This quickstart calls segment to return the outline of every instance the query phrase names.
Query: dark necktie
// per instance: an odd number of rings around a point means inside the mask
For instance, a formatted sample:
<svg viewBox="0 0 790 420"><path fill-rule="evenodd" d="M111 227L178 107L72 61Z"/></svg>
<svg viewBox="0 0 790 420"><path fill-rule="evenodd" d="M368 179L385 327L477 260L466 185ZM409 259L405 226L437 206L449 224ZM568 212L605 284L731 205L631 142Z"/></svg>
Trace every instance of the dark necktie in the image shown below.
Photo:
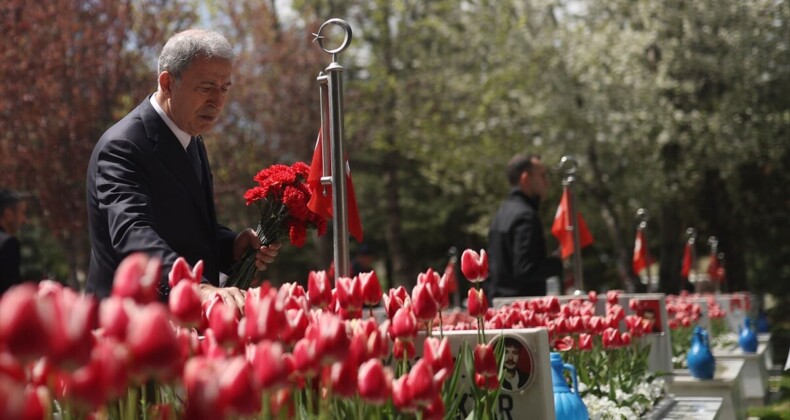
<svg viewBox="0 0 790 420"><path fill-rule="evenodd" d="M201 160L199 155L198 146L198 140L196 137L192 137L188 146L186 150L198 180L201 186L203 182L202 175L203 173Z"/></svg>

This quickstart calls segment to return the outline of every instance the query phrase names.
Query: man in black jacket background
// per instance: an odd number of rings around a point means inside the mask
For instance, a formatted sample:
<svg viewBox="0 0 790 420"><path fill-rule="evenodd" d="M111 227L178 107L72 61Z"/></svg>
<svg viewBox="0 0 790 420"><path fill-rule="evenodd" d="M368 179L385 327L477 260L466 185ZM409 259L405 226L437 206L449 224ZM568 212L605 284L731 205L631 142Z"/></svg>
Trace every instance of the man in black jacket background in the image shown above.
<svg viewBox="0 0 790 420"><path fill-rule="evenodd" d="M539 203L545 199L548 188L547 172L539 156L518 154L507 163L506 173L511 190L497 212L491 224L488 243L489 265L488 297L541 296L546 295L546 280L551 277L561 275L562 265L560 258L547 256L544 233L539 214Z"/></svg>

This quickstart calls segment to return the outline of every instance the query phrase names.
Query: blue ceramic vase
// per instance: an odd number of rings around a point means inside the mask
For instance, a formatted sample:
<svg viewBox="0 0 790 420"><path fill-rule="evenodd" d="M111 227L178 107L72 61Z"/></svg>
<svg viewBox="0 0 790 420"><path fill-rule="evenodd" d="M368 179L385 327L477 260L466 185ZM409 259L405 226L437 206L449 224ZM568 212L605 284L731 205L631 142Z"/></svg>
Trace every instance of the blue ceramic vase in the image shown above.
<svg viewBox="0 0 790 420"><path fill-rule="evenodd" d="M691 341L691 346L687 354L687 362L688 368L692 376L699 379L713 379L715 368L715 360L710 350L707 331L698 326L694 328Z"/></svg>
<svg viewBox="0 0 790 420"><path fill-rule="evenodd" d="M587 409L578 393L578 379L575 367L570 364L564 364L561 355L553 351L550 355L555 411L556 419L571 420L589 420L589 415ZM567 369L571 371L573 382L573 392L569 387L563 375L563 369Z"/></svg>
<svg viewBox="0 0 790 420"><path fill-rule="evenodd" d="M757 351L758 343L757 337L751 325L751 319L747 317L744 322L744 326L740 327L740 331L738 341L739 346L744 352L749 353L754 353Z"/></svg>

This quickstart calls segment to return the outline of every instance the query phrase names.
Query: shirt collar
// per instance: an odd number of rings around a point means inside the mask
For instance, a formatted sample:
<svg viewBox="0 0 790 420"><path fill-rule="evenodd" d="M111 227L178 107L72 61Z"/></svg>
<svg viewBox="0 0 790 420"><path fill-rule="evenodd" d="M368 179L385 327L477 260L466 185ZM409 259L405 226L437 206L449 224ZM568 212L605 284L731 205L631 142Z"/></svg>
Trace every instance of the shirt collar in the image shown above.
<svg viewBox="0 0 790 420"><path fill-rule="evenodd" d="M184 149L186 150L191 140L191 136L187 133L179 128L165 112L161 107L156 99L156 93L150 96L150 101L153 107L163 120L170 129L175 135Z"/></svg>

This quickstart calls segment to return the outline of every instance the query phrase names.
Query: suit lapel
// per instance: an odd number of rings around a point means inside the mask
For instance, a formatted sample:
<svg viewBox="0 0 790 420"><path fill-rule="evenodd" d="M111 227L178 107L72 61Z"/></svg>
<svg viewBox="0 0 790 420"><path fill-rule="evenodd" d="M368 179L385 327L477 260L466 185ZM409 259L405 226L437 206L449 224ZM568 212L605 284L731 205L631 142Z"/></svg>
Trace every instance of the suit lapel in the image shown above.
<svg viewBox="0 0 790 420"><path fill-rule="evenodd" d="M163 164L179 181L187 190L203 216L209 231L213 233L210 223L207 194L207 190L199 183L188 156L181 144L150 103L148 98L141 105L141 117L144 123L147 134L154 143L154 152ZM202 170L206 175L206 167L205 152L202 151Z"/></svg>

